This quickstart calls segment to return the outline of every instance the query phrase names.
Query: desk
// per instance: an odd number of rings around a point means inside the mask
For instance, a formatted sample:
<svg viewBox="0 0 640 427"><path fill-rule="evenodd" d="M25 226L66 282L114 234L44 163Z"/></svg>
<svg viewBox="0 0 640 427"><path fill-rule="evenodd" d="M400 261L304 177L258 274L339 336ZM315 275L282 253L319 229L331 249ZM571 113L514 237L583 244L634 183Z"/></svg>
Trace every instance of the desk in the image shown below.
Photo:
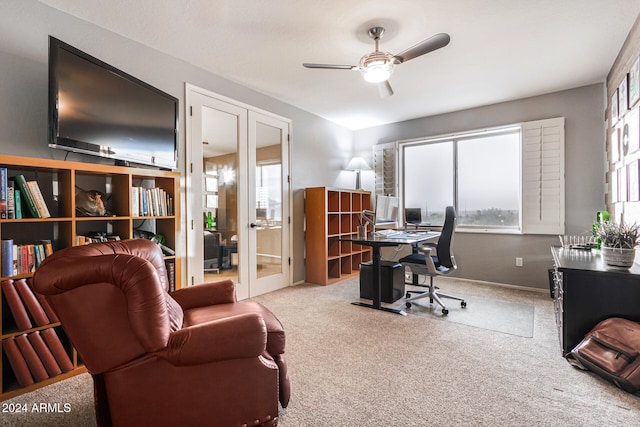
<svg viewBox="0 0 640 427"><path fill-rule="evenodd" d="M342 241L347 241L358 244L372 247L372 261L373 297L372 304L360 302L353 302L352 304L384 311L391 312L396 314L407 315L403 310L382 307L381 302L381 251L381 247L397 246L402 244L411 245L436 238L440 237L440 232L407 231L389 236L379 237L369 233L365 239L351 238L339 239Z"/></svg>
<svg viewBox="0 0 640 427"><path fill-rule="evenodd" d="M554 298L557 328L563 357L570 352L598 322L610 317L621 317L640 322L640 265L636 262L630 270L618 269L607 267L603 261L600 252L595 250L590 252L554 246L551 249L555 264L554 281Z"/></svg>

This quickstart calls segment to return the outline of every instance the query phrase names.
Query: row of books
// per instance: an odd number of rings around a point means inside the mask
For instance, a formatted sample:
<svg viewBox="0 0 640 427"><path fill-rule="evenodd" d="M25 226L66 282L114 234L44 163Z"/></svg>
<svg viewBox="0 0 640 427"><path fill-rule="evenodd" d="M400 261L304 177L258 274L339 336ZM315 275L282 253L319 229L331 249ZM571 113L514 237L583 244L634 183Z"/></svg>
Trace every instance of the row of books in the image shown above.
<svg viewBox="0 0 640 427"><path fill-rule="evenodd" d="M48 378L73 370L73 364L54 328L49 328L43 330L15 336L10 336L2 341L2 347L20 387L25 387Z"/></svg>
<svg viewBox="0 0 640 427"><path fill-rule="evenodd" d="M37 181L33 180L27 181L23 175L17 175L13 177L8 177L8 171L6 167L0 167L0 219L20 219L24 217L45 218L52 217L43 196Z"/></svg>
<svg viewBox="0 0 640 427"><path fill-rule="evenodd" d="M108 235L100 233L86 236L84 235L76 235L76 246L86 245L92 243L112 241L118 241L122 239L117 235Z"/></svg>
<svg viewBox="0 0 640 427"><path fill-rule="evenodd" d="M156 187L155 188L135 187L131 187L131 200L132 216L170 216L174 215L173 203L173 199L164 189Z"/></svg>
<svg viewBox="0 0 640 427"><path fill-rule="evenodd" d="M5 338L2 342L2 347L20 386L23 387L73 369L73 364L58 335L54 328L47 328L39 331L35 331ZM26 279L11 280L7 279L0 284L3 296L19 331L25 331L38 326L44 326L59 322L57 315L43 295L35 293Z"/></svg>
<svg viewBox="0 0 640 427"><path fill-rule="evenodd" d="M45 326L59 321L58 317L43 295L37 293L33 291L27 280L23 278L15 280L7 279L1 282L2 294L8 306L16 325L18 331L28 330L34 327Z"/></svg>
<svg viewBox="0 0 640 427"><path fill-rule="evenodd" d="M19 274L28 274L34 272L36 268L40 265L45 258L53 253L53 248L50 240L43 240L35 244L14 244L13 239L2 239L0 245L0 259L1 273L3 277L8 277L15 276Z"/></svg>

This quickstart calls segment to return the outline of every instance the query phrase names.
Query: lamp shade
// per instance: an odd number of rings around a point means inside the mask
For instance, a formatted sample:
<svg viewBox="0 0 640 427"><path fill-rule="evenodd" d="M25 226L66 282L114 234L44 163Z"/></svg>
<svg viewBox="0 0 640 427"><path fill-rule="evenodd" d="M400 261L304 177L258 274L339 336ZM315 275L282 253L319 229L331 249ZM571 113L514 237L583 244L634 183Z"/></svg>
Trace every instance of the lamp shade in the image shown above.
<svg viewBox="0 0 640 427"><path fill-rule="evenodd" d="M348 164L345 169L346 170L352 171L371 170L371 168L362 157L354 157Z"/></svg>

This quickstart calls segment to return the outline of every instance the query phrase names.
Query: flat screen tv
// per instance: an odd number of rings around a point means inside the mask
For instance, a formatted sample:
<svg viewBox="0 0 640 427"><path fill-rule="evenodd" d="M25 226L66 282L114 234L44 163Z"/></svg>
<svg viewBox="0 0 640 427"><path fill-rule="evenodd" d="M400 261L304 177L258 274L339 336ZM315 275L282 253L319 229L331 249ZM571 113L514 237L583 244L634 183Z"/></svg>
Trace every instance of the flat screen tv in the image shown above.
<svg viewBox="0 0 640 427"><path fill-rule="evenodd" d="M177 169L178 124L178 100L174 97L100 60L53 37L49 37L49 147L108 158L123 162L154 166L165 169Z"/></svg>

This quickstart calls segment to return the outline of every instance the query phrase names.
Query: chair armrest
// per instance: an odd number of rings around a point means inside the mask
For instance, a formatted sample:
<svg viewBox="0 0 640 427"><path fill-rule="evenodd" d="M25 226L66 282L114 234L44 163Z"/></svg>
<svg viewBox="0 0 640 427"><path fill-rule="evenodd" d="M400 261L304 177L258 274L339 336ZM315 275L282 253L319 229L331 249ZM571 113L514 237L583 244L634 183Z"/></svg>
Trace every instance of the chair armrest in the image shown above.
<svg viewBox="0 0 640 427"><path fill-rule="evenodd" d="M183 310L211 305L230 303L236 302L235 286L232 280L225 280L217 282L206 283L177 290L169 295L181 306Z"/></svg>
<svg viewBox="0 0 640 427"><path fill-rule="evenodd" d="M171 333L166 348L157 354L164 358L174 365L179 366L195 365L233 359L258 357L266 350L267 332L265 321L259 313L245 313L239 315L213 321L185 328Z"/></svg>
<svg viewBox="0 0 640 427"><path fill-rule="evenodd" d="M435 249L435 246L429 245L424 245L419 248L419 251L425 255L425 263L429 274L440 274L435 265L431 256L431 252Z"/></svg>

